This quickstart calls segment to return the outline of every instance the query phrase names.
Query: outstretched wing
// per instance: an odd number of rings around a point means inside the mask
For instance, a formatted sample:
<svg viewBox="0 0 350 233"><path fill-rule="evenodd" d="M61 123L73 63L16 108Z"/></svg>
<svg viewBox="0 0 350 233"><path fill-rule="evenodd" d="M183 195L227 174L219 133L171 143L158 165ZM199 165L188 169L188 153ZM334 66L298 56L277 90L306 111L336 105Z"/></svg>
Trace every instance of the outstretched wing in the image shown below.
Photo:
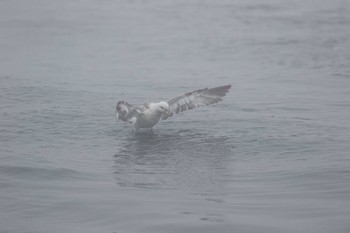
<svg viewBox="0 0 350 233"><path fill-rule="evenodd" d="M174 113L179 113L188 110L207 105L216 103L222 101L222 97L224 97L231 87L231 85L222 86L213 88L207 88L198 90L184 94L178 96L168 101L169 107L169 111L163 115L162 119L166 119L174 115Z"/></svg>
<svg viewBox="0 0 350 233"><path fill-rule="evenodd" d="M117 104L115 112L116 118L125 122L134 123L139 115L143 113L142 112L138 107L134 107L134 106L124 101L119 101Z"/></svg>

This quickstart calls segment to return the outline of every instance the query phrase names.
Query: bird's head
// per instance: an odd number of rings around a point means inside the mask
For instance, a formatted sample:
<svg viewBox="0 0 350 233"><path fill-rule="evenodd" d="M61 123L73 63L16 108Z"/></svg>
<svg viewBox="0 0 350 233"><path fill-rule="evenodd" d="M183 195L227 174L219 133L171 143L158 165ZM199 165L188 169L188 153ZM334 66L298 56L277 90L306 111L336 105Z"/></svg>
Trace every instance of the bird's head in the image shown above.
<svg viewBox="0 0 350 233"><path fill-rule="evenodd" d="M164 113L168 112L169 110L169 104L166 102L163 101L156 104L158 105L156 107L159 112Z"/></svg>

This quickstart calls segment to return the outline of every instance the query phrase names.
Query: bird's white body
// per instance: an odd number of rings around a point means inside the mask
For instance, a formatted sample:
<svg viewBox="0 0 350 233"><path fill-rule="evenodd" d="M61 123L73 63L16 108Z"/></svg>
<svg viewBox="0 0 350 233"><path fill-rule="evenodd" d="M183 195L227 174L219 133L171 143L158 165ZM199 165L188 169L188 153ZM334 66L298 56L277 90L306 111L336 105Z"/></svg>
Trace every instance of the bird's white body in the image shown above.
<svg viewBox="0 0 350 233"><path fill-rule="evenodd" d="M133 124L133 126L136 131L141 128L151 128L160 121L161 118L166 111L168 111L169 105L165 102L160 102L158 103L151 103L147 105L149 105L139 116L135 121Z"/></svg>
<svg viewBox="0 0 350 233"><path fill-rule="evenodd" d="M118 101L115 113L117 119L122 121L131 123L133 126L133 132L137 132L138 129L143 128L151 128L155 125L162 119L164 120L174 115L183 111L193 109L197 107L203 106L216 103L222 101L222 97L225 96L231 87L231 85L227 85L214 88L207 88L198 90L180 95L166 102L164 101L156 103L151 103L136 107L124 101Z"/></svg>

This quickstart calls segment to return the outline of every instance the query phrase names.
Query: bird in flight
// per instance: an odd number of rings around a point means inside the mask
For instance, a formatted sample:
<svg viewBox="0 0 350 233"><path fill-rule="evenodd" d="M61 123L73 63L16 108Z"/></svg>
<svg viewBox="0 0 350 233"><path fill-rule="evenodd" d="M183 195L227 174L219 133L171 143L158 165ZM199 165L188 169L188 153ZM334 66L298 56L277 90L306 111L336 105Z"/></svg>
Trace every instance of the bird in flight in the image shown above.
<svg viewBox="0 0 350 233"><path fill-rule="evenodd" d="M163 101L155 103L146 103L140 106L134 106L124 101L119 101L116 106L115 114L117 119L122 121L127 122L132 124L133 128L132 132L135 134L139 129L144 128L150 128L152 131L152 127L158 123L161 119L164 120L174 115L184 111L193 109L195 108L212 104L222 101L222 97L224 97L231 87L231 85L226 85L213 88L209 88L201 89L186 93L173 98L167 101Z"/></svg>

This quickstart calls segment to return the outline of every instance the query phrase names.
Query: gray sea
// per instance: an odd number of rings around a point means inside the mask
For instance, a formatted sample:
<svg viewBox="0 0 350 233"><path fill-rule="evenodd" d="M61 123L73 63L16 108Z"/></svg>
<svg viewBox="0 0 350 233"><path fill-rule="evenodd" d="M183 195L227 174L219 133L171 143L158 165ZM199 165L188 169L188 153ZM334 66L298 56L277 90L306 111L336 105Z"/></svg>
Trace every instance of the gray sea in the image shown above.
<svg viewBox="0 0 350 233"><path fill-rule="evenodd" d="M174 233L183 232L212 233L233 232L282 233L287 232L350 233L350 1L344 0L135 0L45 0L0 0L0 233ZM122 99L134 104L170 99L179 94L206 87L213 87L232 83L232 90L220 103L179 114L155 126L153 135L147 131L133 136L130 125L116 121L114 114L116 102Z"/></svg>

